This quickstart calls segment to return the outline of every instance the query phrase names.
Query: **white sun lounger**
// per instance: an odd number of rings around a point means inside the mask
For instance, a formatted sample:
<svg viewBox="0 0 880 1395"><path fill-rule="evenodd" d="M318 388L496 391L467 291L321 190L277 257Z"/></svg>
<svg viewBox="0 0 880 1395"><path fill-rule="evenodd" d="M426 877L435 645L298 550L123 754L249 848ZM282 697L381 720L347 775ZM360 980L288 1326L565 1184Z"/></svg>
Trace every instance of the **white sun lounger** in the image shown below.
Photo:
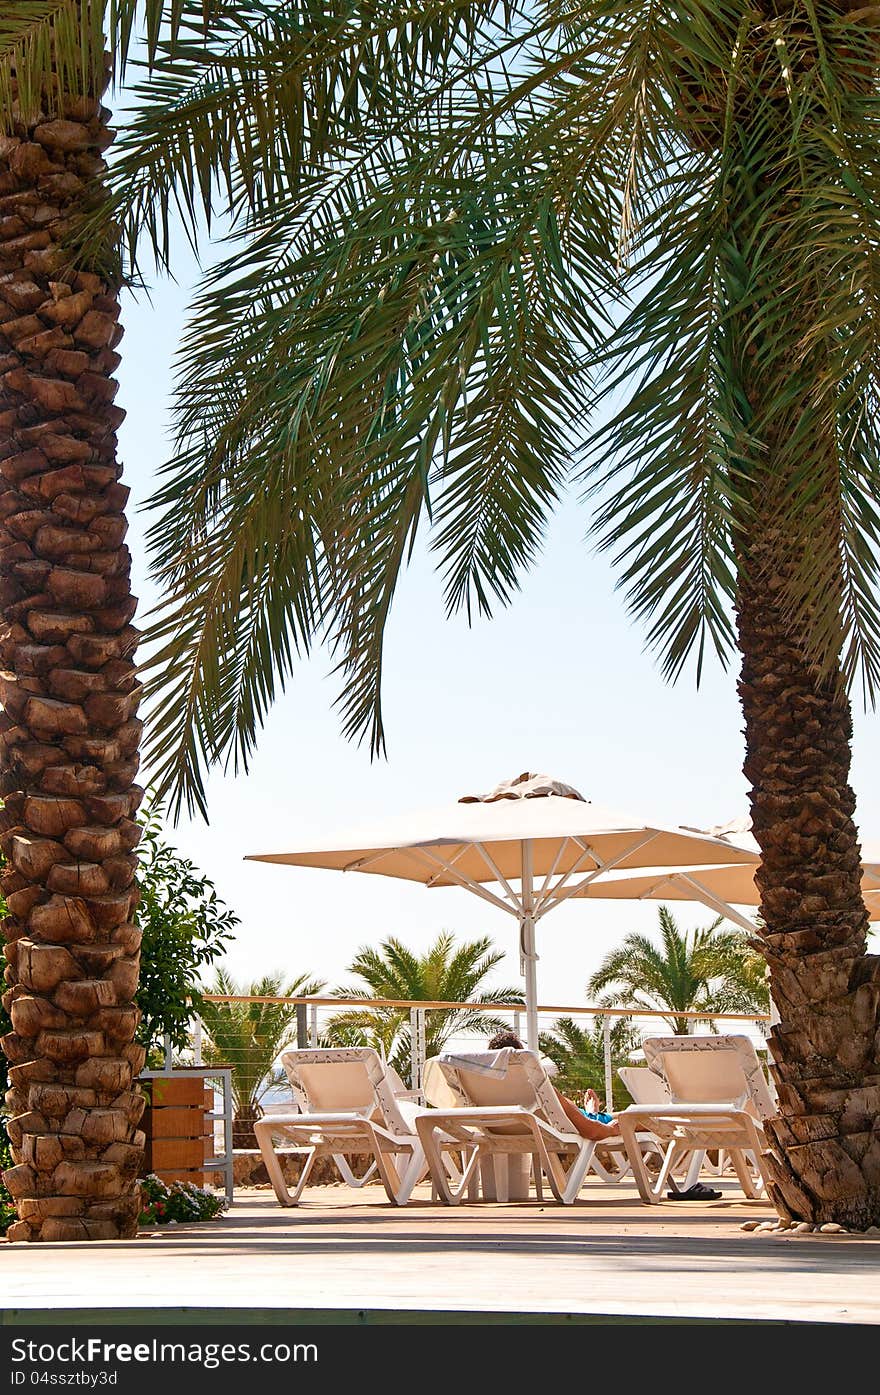
<svg viewBox="0 0 880 1395"><path fill-rule="evenodd" d="M643 1045L647 1065L661 1076L670 1093L670 1100L633 1104L618 1115L621 1131L642 1200L652 1205L660 1202L671 1172L689 1154L701 1154L708 1150L724 1150L747 1197L760 1197L766 1182L762 1158L766 1145L761 1122L776 1113L770 1092L751 1039L742 1035L716 1036L672 1036L646 1039ZM650 1179L635 1135L641 1130L650 1130L665 1144L666 1152L657 1179ZM688 1175L688 1184L694 1180L692 1168Z"/></svg>
<svg viewBox="0 0 880 1395"><path fill-rule="evenodd" d="M426 1174L427 1166L415 1125L419 1106L398 1096L399 1077L390 1074L374 1048L304 1048L283 1053L281 1061L299 1103L306 1106L303 1113L267 1115L253 1126L276 1197L282 1206L296 1206L316 1160L332 1156L349 1185L362 1185L376 1169L389 1199L402 1207L409 1199L414 1186ZM305 1154L305 1165L293 1192L288 1191L274 1143L276 1134L283 1138L289 1151ZM346 1161L353 1155L371 1154L373 1162L369 1171L357 1179Z"/></svg>
<svg viewBox="0 0 880 1395"><path fill-rule="evenodd" d="M591 1168L605 1181L616 1181L630 1166L621 1141L615 1138L599 1140L603 1146L616 1144L623 1164L621 1173L609 1171L595 1156L598 1141L585 1138L574 1130L538 1057L531 1051L506 1048L499 1051L476 1053L444 1053L435 1059L448 1091L447 1099L458 1099L459 1105L425 1111L416 1121L436 1191L447 1204L460 1203L479 1164L527 1156L535 1160L536 1185L544 1174L556 1199L563 1204L572 1204ZM458 1141L463 1161L462 1171L450 1177L450 1147L441 1155L437 1139ZM507 1169L495 1168L498 1201L509 1200Z"/></svg>

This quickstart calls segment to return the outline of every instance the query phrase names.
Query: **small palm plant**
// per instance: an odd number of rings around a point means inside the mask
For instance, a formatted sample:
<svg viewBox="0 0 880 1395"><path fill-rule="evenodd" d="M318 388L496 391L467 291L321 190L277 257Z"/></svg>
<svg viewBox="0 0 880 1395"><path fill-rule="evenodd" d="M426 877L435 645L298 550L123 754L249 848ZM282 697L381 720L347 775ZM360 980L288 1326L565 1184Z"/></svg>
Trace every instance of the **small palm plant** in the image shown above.
<svg viewBox="0 0 880 1395"><path fill-rule="evenodd" d="M559 1091L577 1100L587 1089L595 1090L601 1099L605 1093L605 1049L603 1021L596 1017L591 1030L580 1026L570 1016L556 1019L552 1031L540 1035L540 1051L557 1065L558 1072L553 1081ZM640 1045L639 1037L629 1018L619 1018L612 1024L610 1036L612 1070L616 1072L618 1067L628 1064L631 1052ZM616 1102L618 1106L633 1102L621 1083L620 1094Z"/></svg>
<svg viewBox="0 0 880 1395"><path fill-rule="evenodd" d="M348 969L358 975L368 986L338 989L340 996L364 998L365 1007L341 1012L328 1021L322 1036L328 1045L374 1045L406 1080L411 1074L410 1018L408 1009L369 1007L370 998L486 1004L519 1004L523 1002L521 990L510 988L486 990L479 987L505 956L493 948L488 936L456 946L453 934L442 932L425 955L416 955L394 936L383 941L378 949L363 946ZM426 1014L426 1053L429 1057L440 1052L451 1036L474 1033L490 1034L509 1025L504 1019L477 1008L432 1010Z"/></svg>
<svg viewBox="0 0 880 1395"><path fill-rule="evenodd" d="M587 993L600 995L600 1005L664 1011L670 1031L680 1035L692 1031L694 1019L681 1015L688 1012L705 1012L707 1017L727 1012L763 1014L769 1010L769 995L763 959L751 948L747 936L739 930L721 929L722 917L708 926L682 933L667 906L659 907L660 945L641 933L629 933L618 948L611 951L587 983Z"/></svg>
<svg viewBox="0 0 880 1395"><path fill-rule="evenodd" d="M233 1123L233 1147L252 1150L258 1146L252 1125L262 1116L261 1099L282 1078L274 1066L279 1054L294 1039L296 1027L296 1006L288 1002L213 1002L204 998L199 1008L207 1038L205 1057L211 1063L224 1063L232 1067ZM247 986L239 985L225 970L218 970L210 992L219 995L254 999L265 998L289 998L320 993L326 984L305 974L285 983L282 972L271 973Z"/></svg>

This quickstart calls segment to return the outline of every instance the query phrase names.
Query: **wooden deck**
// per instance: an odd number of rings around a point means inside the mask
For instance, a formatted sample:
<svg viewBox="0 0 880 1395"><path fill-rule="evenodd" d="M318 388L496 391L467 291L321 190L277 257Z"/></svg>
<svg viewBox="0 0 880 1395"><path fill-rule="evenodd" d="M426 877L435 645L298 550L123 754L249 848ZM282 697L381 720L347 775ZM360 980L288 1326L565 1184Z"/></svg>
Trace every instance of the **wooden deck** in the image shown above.
<svg viewBox="0 0 880 1395"><path fill-rule="evenodd" d="M573 1208L550 1203L484 1204L447 1208L432 1203L424 1185L404 1210L391 1207L377 1186L356 1193L341 1185L312 1188L300 1209L283 1210L266 1190L241 1191L228 1214L197 1226L156 1228L129 1242L14 1247L0 1249L4 1278L4 1324L108 1322L303 1323L472 1323L709 1320L873 1324L880 1322L880 1236L743 1233L743 1220L770 1218L766 1203L747 1201L733 1184L723 1183L722 1201L645 1207L628 1185L608 1186L590 1181Z"/></svg>

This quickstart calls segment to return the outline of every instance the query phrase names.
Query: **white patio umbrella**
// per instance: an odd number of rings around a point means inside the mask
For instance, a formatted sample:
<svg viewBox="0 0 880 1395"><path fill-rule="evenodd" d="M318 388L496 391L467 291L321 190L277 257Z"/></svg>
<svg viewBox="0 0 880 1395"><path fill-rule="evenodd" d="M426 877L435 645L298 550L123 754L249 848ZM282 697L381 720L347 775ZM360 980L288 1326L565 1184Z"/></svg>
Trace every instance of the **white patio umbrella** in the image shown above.
<svg viewBox="0 0 880 1395"><path fill-rule="evenodd" d="M737 850L754 853L755 863L740 862L718 866L662 867L634 872L614 872L585 886L578 894L593 899L627 899L700 902L747 930L754 929L753 923L741 914L735 907L760 905L760 893L754 878L761 859L758 843L751 831L750 818L746 815L725 824L694 830L720 839ZM880 841L870 840L862 844L862 866L861 887L870 920L880 920Z"/></svg>
<svg viewBox="0 0 880 1395"><path fill-rule="evenodd" d="M484 795L468 795L449 805L414 813L317 844L288 851L248 855L248 860L397 877L434 887L460 886L516 917L519 924L521 969L524 973L528 1046L538 1048L535 926L546 914L610 871L661 867L699 867L721 863L755 864L755 853L735 847L714 836L681 827L666 826L590 803L568 784L528 772Z"/></svg>
<svg viewBox="0 0 880 1395"><path fill-rule="evenodd" d="M674 901L699 902L750 932L755 926L738 908L759 906L760 896L755 880L755 869L745 863L710 867L655 868L636 872L612 873L589 884L578 895L591 899ZM880 858L873 861L863 861L861 886L870 921L880 921Z"/></svg>

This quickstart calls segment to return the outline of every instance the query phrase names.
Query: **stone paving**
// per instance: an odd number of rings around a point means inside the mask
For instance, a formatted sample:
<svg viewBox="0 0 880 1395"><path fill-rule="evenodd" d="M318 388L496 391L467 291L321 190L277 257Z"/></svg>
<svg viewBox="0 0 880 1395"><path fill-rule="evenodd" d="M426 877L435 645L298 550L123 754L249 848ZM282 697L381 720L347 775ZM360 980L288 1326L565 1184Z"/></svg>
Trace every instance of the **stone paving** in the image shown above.
<svg viewBox="0 0 880 1395"><path fill-rule="evenodd" d="M627 1183L610 1186L590 1181L573 1207L534 1201L509 1205L484 1202L448 1208L432 1203L426 1185L403 1210L392 1207L379 1186L353 1191L341 1185L310 1188L303 1206L284 1210L266 1189L240 1190L229 1213L203 1225L154 1228L129 1241L5 1247L0 1251L5 1295L4 1323L103 1320L149 1322L443 1322L724 1320L880 1324L880 1236L742 1230L745 1223L771 1219L767 1203L746 1200L736 1187L723 1182L721 1201L645 1206Z"/></svg>

